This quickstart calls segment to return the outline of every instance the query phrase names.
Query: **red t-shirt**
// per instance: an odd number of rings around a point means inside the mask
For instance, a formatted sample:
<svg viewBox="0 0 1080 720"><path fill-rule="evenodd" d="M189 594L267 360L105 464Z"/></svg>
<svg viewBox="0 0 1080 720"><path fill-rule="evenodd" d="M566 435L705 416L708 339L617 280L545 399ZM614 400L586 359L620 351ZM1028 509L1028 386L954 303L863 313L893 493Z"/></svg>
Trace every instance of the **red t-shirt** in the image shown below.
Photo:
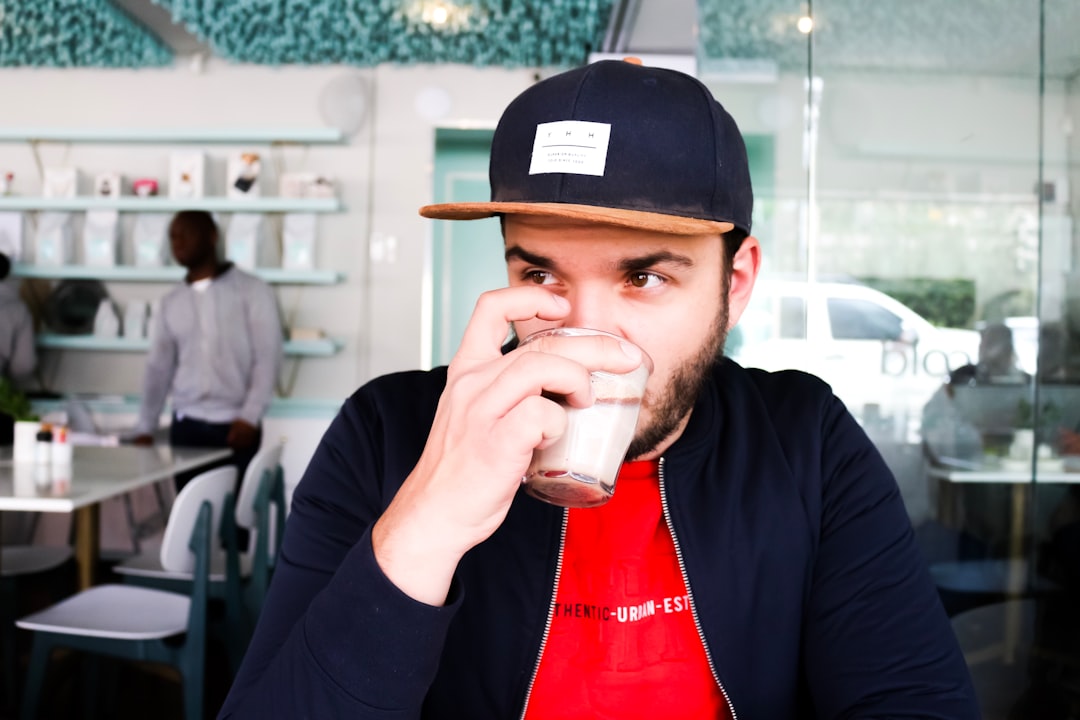
<svg viewBox="0 0 1080 720"><path fill-rule="evenodd" d="M726 701L711 673L701 639L697 634L671 536L661 509L657 461L642 461L623 464L613 499L598 508L570 510L554 617L525 717L530 720L693 718L730 718Z"/></svg>

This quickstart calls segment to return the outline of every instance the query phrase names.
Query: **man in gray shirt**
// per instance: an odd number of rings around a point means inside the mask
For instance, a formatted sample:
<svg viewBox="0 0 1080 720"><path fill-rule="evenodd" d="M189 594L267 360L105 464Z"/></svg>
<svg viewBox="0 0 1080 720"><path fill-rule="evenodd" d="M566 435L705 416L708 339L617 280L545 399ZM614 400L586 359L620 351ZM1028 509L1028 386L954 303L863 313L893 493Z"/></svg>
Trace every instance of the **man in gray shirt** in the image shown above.
<svg viewBox="0 0 1080 720"><path fill-rule="evenodd" d="M282 360L283 340L282 325L274 293L265 282L219 259L217 249L219 231L210 213L200 211L180 211L169 226L170 247L177 262L188 270L184 283L165 295L154 317L140 413L134 443L150 444L167 396L171 391L173 416L170 428L171 445L231 447L241 475L261 443L261 420L271 400Z"/></svg>
<svg viewBox="0 0 1080 720"><path fill-rule="evenodd" d="M12 380L18 380L30 377L36 366L36 358L33 323L30 313L20 298L15 285L5 282L10 272L10 260L6 254L0 253L0 377L6 377Z"/></svg>

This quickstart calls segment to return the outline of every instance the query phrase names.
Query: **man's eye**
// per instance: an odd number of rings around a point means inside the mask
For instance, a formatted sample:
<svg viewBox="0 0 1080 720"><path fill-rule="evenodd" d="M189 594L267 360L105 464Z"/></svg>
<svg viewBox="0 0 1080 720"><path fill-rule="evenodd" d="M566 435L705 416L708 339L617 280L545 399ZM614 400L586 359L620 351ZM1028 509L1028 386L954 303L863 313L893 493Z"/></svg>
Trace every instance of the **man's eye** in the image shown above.
<svg viewBox="0 0 1080 720"><path fill-rule="evenodd" d="M537 285L549 284L553 282L553 278L550 272L539 270L529 270L524 275L525 279Z"/></svg>
<svg viewBox="0 0 1080 720"><path fill-rule="evenodd" d="M654 287L662 283L663 279L656 274L645 272L632 273L628 278L629 284L636 288L649 288Z"/></svg>

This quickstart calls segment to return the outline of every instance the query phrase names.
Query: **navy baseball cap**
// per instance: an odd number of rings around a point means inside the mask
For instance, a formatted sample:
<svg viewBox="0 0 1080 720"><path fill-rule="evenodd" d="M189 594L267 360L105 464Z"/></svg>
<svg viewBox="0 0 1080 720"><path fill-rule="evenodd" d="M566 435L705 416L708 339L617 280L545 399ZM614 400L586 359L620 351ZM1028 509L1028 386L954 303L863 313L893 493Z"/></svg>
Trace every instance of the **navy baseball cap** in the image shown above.
<svg viewBox="0 0 1080 720"><path fill-rule="evenodd" d="M670 69L646 67L632 61L604 60L552 76L523 91L504 111L493 137L489 169L491 201L436 204L422 207L419 214L430 218L465 220L512 214L552 216L681 235L724 233L736 227L750 234L753 197L744 141L733 118L696 78Z"/></svg>

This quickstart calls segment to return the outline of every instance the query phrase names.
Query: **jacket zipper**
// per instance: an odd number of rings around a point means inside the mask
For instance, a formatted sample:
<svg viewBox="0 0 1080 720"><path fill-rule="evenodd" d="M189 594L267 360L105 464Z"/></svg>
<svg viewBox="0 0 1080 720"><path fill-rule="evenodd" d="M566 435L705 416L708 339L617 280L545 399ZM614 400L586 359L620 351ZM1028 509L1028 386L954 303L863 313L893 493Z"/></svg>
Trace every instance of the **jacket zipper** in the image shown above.
<svg viewBox="0 0 1080 720"><path fill-rule="evenodd" d="M685 566L683 554L670 514L665 482L665 458L660 457L658 473L661 502L663 514L668 525L676 554L680 572L684 583L689 601L695 627L706 654L707 663L711 673L724 698L730 713L732 720L737 720L738 716L729 695L720 679L714 664L713 657L705 637L701 624L696 604Z"/></svg>
<svg viewBox="0 0 1080 720"><path fill-rule="evenodd" d="M519 718L525 720L525 716L537 676L540 662L548 640L556 606L558 585L561 577L569 510L563 509L555 573L546 621L543 631L540 645L527 687L525 698Z"/></svg>

